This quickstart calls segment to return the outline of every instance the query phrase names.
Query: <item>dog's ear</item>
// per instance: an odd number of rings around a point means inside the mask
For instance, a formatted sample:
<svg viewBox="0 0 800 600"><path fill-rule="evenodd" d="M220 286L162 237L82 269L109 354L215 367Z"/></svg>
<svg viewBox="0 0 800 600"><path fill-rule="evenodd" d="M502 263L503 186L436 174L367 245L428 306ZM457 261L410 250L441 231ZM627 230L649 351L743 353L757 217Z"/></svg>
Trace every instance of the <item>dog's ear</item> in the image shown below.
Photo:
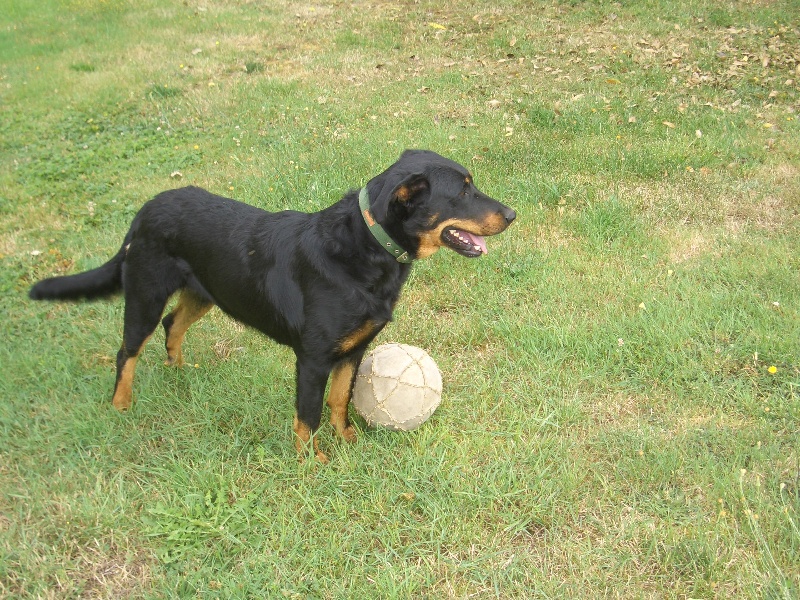
<svg viewBox="0 0 800 600"><path fill-rule="evenodd" d="M418 193L429 190L429 183L427 178L422 174L413 174L396 186L392 194L394 199L407 205Z"/></svg>
<svg viewBox="0 0 800 600"><path fill-rule="evenodd" d="M415 173L407 176L393 187L389 181L381 190L378 196L372 204L372 211L373 215L378 222L383 221L387 215L391 204L395 202L409 207L415 196L425 191L429 190L430 186L428 179L423 173Z"/></svg>

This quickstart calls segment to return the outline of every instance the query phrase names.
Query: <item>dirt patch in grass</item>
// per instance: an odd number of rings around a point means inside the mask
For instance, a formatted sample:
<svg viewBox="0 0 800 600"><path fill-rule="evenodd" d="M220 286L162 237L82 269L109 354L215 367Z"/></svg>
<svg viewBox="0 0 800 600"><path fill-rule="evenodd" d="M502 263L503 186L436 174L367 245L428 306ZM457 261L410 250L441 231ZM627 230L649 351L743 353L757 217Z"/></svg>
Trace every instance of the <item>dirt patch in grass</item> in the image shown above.
<svg viewBox="0 0 800 600"><path fill-rule="evenodd" d="M769 195L760 200L753 205L730 215L726 216L725 224L727 229L733 233L738 233L749 225L772 232L778 231L788 224L788 219L796 215L782 198L776 195Z"/></svg>
<svg viewBox="0 0 800 600"><path fill-rule="evenodd" d="M650 402L640 395L624 393L618 393L611 395L597 398L585 406L585 410L590 414L592 419L597 425L606 426L613 424L617 426L630 421L638 421L649 408Z"/></svg>
<svg viewBox="0 0 800 600"><path fill-rule="evenodd" d="M79 549L72 587L82 590L81 597L90 598L120 598L137 597L149 587L150 569L146 554L141 552L131 555L130 551L115 547L105 550L98 546Z"/></svg>
<svg viewBox="0 0 800 600"><path fill-rule="evenodd" d="M118 535L111 533L110 538L94 539L88 544L72 538L39 546L27 553L28 559L33 558L34 563L11 564L5 580L0 583L0 595L7 592L10 597L29 597L33 594L43 594L36 597L53 598L78 597L83 598L127 598L138 597L149 588L151 580L151 559L145 550L132 547L130 540L117 540ZM0 517L0 533L7 534L11 530L10 521L5 517ZM43 576L39 581L28 576L33 570ZM19 544L30 545L30 541L16 540Z"/></svg>

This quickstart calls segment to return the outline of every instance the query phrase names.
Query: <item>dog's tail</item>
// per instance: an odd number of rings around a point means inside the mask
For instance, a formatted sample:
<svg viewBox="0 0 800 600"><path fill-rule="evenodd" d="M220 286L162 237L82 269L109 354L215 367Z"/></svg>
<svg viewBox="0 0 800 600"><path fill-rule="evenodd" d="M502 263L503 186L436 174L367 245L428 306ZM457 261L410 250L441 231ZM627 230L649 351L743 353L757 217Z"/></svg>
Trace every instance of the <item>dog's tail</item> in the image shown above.
<svg viewBox="0 0 800 600"><path fill-rule="evenodd" d="M117 254L101 266L91 270L73 275L48 278L38 282L29 290L29 297L34 300L78 300L83 299L90 300L110 296L122 290L122 268L125 258L129 242L127 238Z"/></svg>

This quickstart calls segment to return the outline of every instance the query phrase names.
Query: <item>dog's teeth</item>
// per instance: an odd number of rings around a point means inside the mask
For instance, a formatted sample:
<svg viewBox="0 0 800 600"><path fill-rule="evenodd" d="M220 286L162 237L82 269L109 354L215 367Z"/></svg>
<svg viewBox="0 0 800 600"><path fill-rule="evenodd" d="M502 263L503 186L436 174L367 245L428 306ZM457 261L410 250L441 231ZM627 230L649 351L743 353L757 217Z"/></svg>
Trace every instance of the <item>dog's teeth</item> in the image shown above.
<svg viewBox="0 0 800 600"><path fill-rule="evenodd" d="M450 229L449 232L452 235L456 235L457 231L454 229Z"/></svg>
<svg viewBox="0 0 800 600"><path fill-rule="evenodd" d="M482 248L478 245L474 245L474 249L480 251L481 249Z"/></svg>

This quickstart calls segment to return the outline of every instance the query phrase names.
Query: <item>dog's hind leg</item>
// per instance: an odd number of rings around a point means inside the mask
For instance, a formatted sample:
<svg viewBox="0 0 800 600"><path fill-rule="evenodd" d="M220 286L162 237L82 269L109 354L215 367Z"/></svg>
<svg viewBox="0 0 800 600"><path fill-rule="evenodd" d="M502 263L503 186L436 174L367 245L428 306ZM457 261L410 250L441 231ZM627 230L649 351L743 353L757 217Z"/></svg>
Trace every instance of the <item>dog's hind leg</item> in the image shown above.
<svg viewBox="0 0 800 600"><path fill-rule="evenodd" d="M165 333L165 344L168 358L165 364L169 365L182 366L184 362L181 348L186 332L191 325L207 313L214 306L207 299L189 288L184 288L181 292L177 305L162 321Z"/></svg>
<svg viewBox="0 0 800 600"><path fill-rule="evenodd" d="M123 341L117 356L117 374L112 403L116 409L123 411L129 409L132 403L132 386L137 360L146 343L158 325L168 299L181 284L181 277L169 260L159 260L145 248L135 255L132 247L126 262L126 268L123 274L125 297Z"/></svg>
<svg viewBox="0 0 800 600"><path fill-rule="evenodd" d="M160 300L152 299L146 302L140 303L127 298L125 308L125 320L122 345L117 355L117 374L112 403L119 410L123 411L129 409L132 403L132 384L138 357L145 345L157 326L166 303L166 299Z"/></svg>

